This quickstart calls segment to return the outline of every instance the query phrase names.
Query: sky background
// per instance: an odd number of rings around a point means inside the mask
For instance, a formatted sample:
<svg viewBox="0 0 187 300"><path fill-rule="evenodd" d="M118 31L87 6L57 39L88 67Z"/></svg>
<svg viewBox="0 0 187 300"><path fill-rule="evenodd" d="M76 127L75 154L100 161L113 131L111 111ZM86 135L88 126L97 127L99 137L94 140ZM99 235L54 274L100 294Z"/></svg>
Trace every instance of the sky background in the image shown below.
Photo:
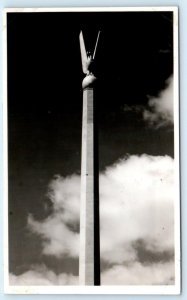
<svg viewBox="0 0 187 300"><path fill-rule="evenodd" d="M173 140L172 107L173 42L172 35L173 26L171 13L125 13L42 13L8 14L8 89L9 133L9 253L11 279L13 284L19 284L25 280L29 283L61 284L76 283L78 271L78 227L79 209L78 200L80 173L82 97L81 83L83 76L82 72L78 37L81 28L84 32L87 48L93 49L96 33L99 28L101 33L96 60L97 66L98 85L95 92L99 115L99 155L101 206L101 236L103 281L107 284L140 284L173 283L173 231L172 207L174 199L172 195L173 181ZM118 279L114 274L120 274Z"/></svg>

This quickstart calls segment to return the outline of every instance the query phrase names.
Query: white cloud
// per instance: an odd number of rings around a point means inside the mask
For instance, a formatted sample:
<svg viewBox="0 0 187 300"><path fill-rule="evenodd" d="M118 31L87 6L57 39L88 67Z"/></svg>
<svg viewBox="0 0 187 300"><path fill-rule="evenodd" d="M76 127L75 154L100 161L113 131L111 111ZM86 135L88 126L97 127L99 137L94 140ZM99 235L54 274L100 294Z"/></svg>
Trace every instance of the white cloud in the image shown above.
<svg viewBox="0 0 187 300"><path fill-rule="evenodd" d="M28 217L28 223L29 227L32 232L36 233L42 237L43 249L43 254L50 255L54 255L57 257L68 256L73 257L77 257L79 252L78 246L79 242L79 233L72 229L79 221L79 214L80 176L73 175L65 178L57 176L50 182L49 187L48 195L53 205L53 211L48 218L43 221L38 221L34 219L31 214Z"/></svg>
<svg viewBox="0 0 187 300"><path fill-rule="evenodd" d="M173 160L167 156L164 157L143 155L141 157L135 156L130 156L127 160L123 160L114 166L107 169L100 179L101 185L101 247L103 259L111 263L118 263L127 262L136 259L136 252L133 246L133 242L141 239L146 241L146 248L161 252L159 251L169 250L173 248L173 210L174 194L173 171Z"/></svg>
<svg viewBox="0 0 187 300"><path fill-rule="evenodd" d="M50 182L49 187L48 195L53 204L53 208L55 212L60 212L64 222L69 223L77 221L78 223L79 219L79 206L80 184L80 176L76 175L72 175L65 178L60 176L57 176Z"/></svg>
<svg viewBox="0 0 187 300"><path fill-rule="evenodd" d="M121 160L104 171L100 176L100 203L101 233L101 260L109 267L102 274L104 284L110 283L112 279L114 284L132 284L137 280L138 285L138 274L136 277L136 267L141 276L139 284L157 284L159 280L164 283L169 283L170 278L174 277L173 264L174 238L173 219L174 191L173 170L174 166L172 157L166 156L153 156L145 155L137 156L133 155ZM78 257L79 253L79 235L77 231L79 216L80 176L74 175L66 178L57 176L50 184L49 191L49 195L53 204L53 210L52 214L42 221L37 221L31 216L28 217L28 224L31 231L41 237L43 245L43 254L48 255L53 255L57 257ZM119 271L123 277L112 275Z"/></svg>
<svg viewBox="0 0 187 300"><path fill-rule="evenodd" d="M45 265L40 265L42 266L35 266L30 270L20 275L16 275L11 273L9 276L9 281L10 285L21 285L25 286L30 285L74 285L78 284L78 277L71 274L62 273L57 275L52 271L48 269Z"/></svg>
<svg viewBox="0 0 187 300"><path fill-rule="evenodd" d="M102 273L101 281L103 285L124 285L124 283L131 285L163 285L174 284L174 280L173 276L174 272L174 264L170 262L168 263L159 263L146 266L136 262L127 266L123 266L117 265Z"/></svg>
<svg viewBox="0 0 187 300"><path fill-rule="evenodd" d="M155 125L158 127L168 124L172 124L173 122L173 77L170 77L167 81L167 86L163 91L162 90L158 96L154 98L150 98L149 103L148 101L149 110L145 110L143 114L145 120L149 121L150 123Z"/></svg>
<svg viewBox="0 0 187 300"><path fill-rule="evenodd" d="M31 230L41 236L43 245L43 254L48 255L54 255L59 258L65 256L75 257L78 256L78 250L79 234L75 232L67 226L63 219L60 212L55 212L43 221L37 221L29 214L28 220L28 224Z"/></svg>

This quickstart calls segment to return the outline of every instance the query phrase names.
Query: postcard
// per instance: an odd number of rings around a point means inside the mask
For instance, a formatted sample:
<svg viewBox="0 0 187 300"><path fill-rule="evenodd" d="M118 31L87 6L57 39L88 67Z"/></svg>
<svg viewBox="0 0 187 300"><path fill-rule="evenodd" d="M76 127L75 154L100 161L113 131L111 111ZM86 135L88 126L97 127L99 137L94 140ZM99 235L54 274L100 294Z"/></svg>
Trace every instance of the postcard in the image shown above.
<svg viewBox="0 0 187 300"><path fill-rule="evenodd" d="M4 201L5 229L4 254L5 272L5 293L16 294L180 294L180 220L179 111L178 38L178 7L101 7L83 8L10 8L4 10L4 125L5 197Z"/></svg>

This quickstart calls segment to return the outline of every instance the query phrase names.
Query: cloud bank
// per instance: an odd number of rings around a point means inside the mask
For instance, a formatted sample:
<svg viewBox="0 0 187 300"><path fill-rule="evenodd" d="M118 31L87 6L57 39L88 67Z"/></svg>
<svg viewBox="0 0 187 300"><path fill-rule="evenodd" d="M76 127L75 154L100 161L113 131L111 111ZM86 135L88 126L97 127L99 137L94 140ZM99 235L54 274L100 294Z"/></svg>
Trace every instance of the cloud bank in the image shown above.
<svg viewBox="0 0 187 300"><path fill-rule="evenodd" d="M153 156L145 155L137 156L133 155L125 158L119 161L115 164L107 168L100 176L100 216L101 250L102 272L101 276L102 284L121 284L125 285L138 284L170 284L174 283L174 232L173 225L174 185L173 170L174 166L172 157L166 156ZM58 176L52 180L49 187L49 196L53 205L52 213L48 217L42 221L36 221L32 215L28 216L28 225L31 231L41 237L44 255L52 255L59 258L66 257L78 257L79 251L79 207L80 185L80 176L74 175L65 178ZM21 282L24 276L26 284L37 284L41 284L46 279L46 284L58 284L60 279L65 285L67 281L75 284L74 278L69 275L62 274L58 276L47 271L45 278L41 277L41 272L33 276L37 270L31 270L19 276L12 275L11 282Z"/></svg>
<svg viewBox="0 0 187 300"><path fill-rule="evenodd" d="M174 282L174 265L171 263L160 263L148 265L143 265L137 262L135 262L128 266L116 265L106 271L102 272L102 281L103 285L122 285L126 284L133 285L172 285Z"/></svg>
<svg viewBox="0 0 187 300"><path fill-rule="evenodd" d="M153 97L149 96L147 97L149 98L147 106L143 105L131 105L125 104L123 108L124 112L130 113L129 112L136 114L140 116L143 116L143 119L151 126L155 128L161 128L159 127L169 126L173 125L173 117L174 113L173 102L173 78L172 76L166 80L166 88L161 91L160 92L157 97Z"/></svg>
<svg viewBox="0 0 187 300"><path fill-rule="evenodd" d="M15 274L10 274L9 281L10 281L10 285L20 285L24 286L33 285L76 285L78 282L78 277L74 276L73 275L64 273L57 275L52 271L48 269L45 265L41 265L39 266L33 266L32 269L18 276L14 275Z"/></svg>
<svg viewBox="0 0 187 300"><path fill-rule="evenodd" d="M152 98L152 96L149 100L148 105L149 109L144 111L143 114L145 120L150 122L150 124L155 125L159 127L164 125L173 124L173 77L171 77L167 80L166 84L166 88L162 91L159 93L158 97Z"/></svg>
<svg viewBox="0 0 187 300"><path fill-rule="evenodd" d="M41 236L42 240L43 248L43 254L48 255L54 255L59 258L65 256L74 257L78 257L79 251L78 247L79 241L79 234L77 229L79 221L79 208L80 186L80 176L73 175L65 178L57 176L52 180L49 186L49 190L48 194L51 201L53 205L53 210L51 214L42 222L34 220L33 216L31 215L28 216L28 225L31 231Z"/></svg>
<svg viewBox="0 0 187 300"><path fill-rule="evenodd" d="M147 249L160 252L173 248L173 213L173 186L172 158L168 157L156 157L145 155L139 156L130 156L127 160L123 160L114 166L107 169L100 179L101 187L101 247L103 259L113 263L121 263L136 260L137 252L134 243L140 240L145 241L144 246Z"/></svg>

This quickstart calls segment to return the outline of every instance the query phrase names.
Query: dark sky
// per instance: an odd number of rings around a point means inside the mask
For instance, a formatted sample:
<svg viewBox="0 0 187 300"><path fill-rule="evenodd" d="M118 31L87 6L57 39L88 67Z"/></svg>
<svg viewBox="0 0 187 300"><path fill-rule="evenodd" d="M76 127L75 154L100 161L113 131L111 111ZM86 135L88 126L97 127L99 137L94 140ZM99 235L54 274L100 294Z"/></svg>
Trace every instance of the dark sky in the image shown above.
<svg viewBox="0 0 187 300"><path fill-rule="evenodd" d="M97 32L101 30L100 38L96 56L96 68L95 73L98 78L95 94L98 110L99 142L99 166L101 170L127 154L173 155L173 132L171 128L152 128L143 121L141 113L135 113L124 109L125 105L141 107L147 107L149 96L158 96L159 92L165 87L166 81L173 72L173 24L171 12L92 12L81 13L75 12L66 13L8 13L7 25L8 39L8 132L9 154L9 203L10 271L16 274L20 274L29 268L30 264L39 263L41 259L57 273L61 271L61 267L75 271L72 261L64 260L60 267L57 260L38 255L41 246L38 238L31 235L27 229L27 218L29 212L39 220L46 216L42 205L43 201L49 204L46 194L48 184L55 174L65 176L75 173L80 174L81 140L82 95L81 85L83 77L79 44L79 33L82 29L87 49L93 50Z"/></svg>

